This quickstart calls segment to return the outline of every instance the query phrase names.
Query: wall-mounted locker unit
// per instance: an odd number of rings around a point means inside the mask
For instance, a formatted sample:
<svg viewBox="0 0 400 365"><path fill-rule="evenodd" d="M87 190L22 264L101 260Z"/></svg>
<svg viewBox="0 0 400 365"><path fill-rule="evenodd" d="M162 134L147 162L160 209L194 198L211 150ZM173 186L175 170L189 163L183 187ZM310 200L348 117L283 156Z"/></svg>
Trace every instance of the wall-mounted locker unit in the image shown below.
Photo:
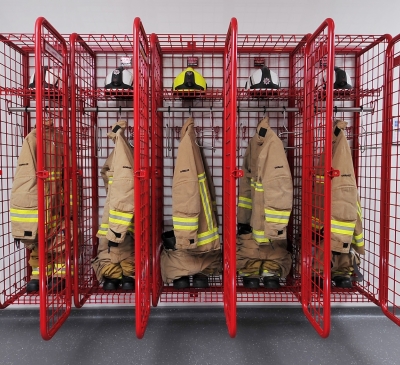
<svg viewBox="0 0 400 365"><path fill-rule="evenodd" d="M290 169L293 185L293 204L287 231L287 248L293 258L289 274L284 278L280 279L281 288L274 290L267 290L261 285L258 289L248 288L243 285L243 277L239 275L237 279L237 302L298 302L300 298L300 276L301 214L301 184L302 168L301 153L302 141L304 69L304 51L308 35L250 34L252 35L239 35L238 39L237 116L237 150L236 155L238 167L242 168L245 154L250 140L256 133L258 124L263 118L268 117L270 127L282 141ZM260 81L265 85L252 88L251 83ZM268 82L273 82L273 88L265 87ZM261 74L269 71L268 76ZM257 75L262 78L256 80Z"/></svg>
<svg viewBox="0 0 400 365"><path fill-rule="evenodd" d="M192 117L194 121L194 128L198 145L209 167L216 192L216 205L220 237L223 248L224 268L235 268L234 263L225 262L231 259L225 249L225 233L224 224L226 218L223 213L224 176L226 167L237 169L227 160L226 130L234 130L235 107L235 87L231 84L235 80L236 44L237 25L236 19L232 19L228 32L224 35L185 35L151 35L152 77L151 81L152 97L152 213L153 267L153 306L159 302L168 303L212 303L227 300L234 301L234 281L230 282L229 289L223 288L223 275L211 275L208 279L210 287L201 289L191 287L184 289L177 289L162 282L160 268L160 253L162 249L161 233L173 230L172 213L172 183L181 129L188 117ZM173 90L173 84L176 77L184 71L187 67L191 67L204 78L207 85L203 90L189 90L191 89ZM235 336L236 326L229 328L231 336ZM224 166L225 161L230 164ZM229 309L225 308L228 314Z"/></svg>
<svg viewBox="0 0 400 365"><path fill-rule="evenodd" d="M74 139L72 144L73 154L77 157L71 173L75 176L74 191L79 198L74 201L74 216L80 217L74 223L75 249L75 266L78 268L74 277L74 297L76 306L81 307L85 303L110 305L128 303L135 304L137 337L141 338L144 334L149 314L151 285L149 264L150 246L150 183L149 160L150 156L149 133L149 47L147 37L140 19L136 18L133 25L133 35L103 34L71 35L71 129ZM132 201L134 212L133 222L135 263L135 290L124 290L120 287L113 290L105 290L96 278L91 262L97 254L98 240L96 236L100 227L100 219L104 211L106 196L106 190L99 171L114 148L114 142L106 136L120 119L128 122L125 134L133 150L134 164L134 195ZM118 76L127 71L131 78L119 80Z"/></svg>
<svg viewBox="0 0 400 365"><path fill-rule="evenodd" d="M68 316L71 306L71 288L70 263L71 257L70 162L68 111L67 42L45 18L37 18L34 35L10 35L1 37L3 71L1 76L2 150L2 198L3 206L1 258L2 262L2 307L12 304L40 304L40 329L42 337L47 340L51 338Z"/></svg>
<svg viewBox="0 0 400 365"><path fill-rule="evenodd" d="M322 337L328 336L330 328L330 303L335 302L349 302L354 303L371 302L379 305L380 271L380 237L382 229L380 215L382 207L381 194L383 186L381 169L383 152L383 121L385 73L385 52L391 37L387 35L380 36L368 35L335 35L333 19L326 19L307 41L305 62L304 115L302 147L302 211L301 219L302 275L302 303L305 314ZM365 247L365 254L360 256L361 263L357 264L356 253L352 259L351 282L348 288L342 287L336 283L331 282L331 264L343 256L331 253L331 239L333 234L344 234L345 229L356 232L349 216L341 222L332 216L333 205L338 206L333 196L332 185L345 175L333 166L332 159L333 153L331 147L334 140L333 130L335 120L342 120L348 123L344 130L350 147L355 176L347 176L355 179L360 200L356 214L361 218L363 226L362 235L354 236L342 246ZM341 203L343 218L349 210L345 203ZM339 78L338 68L344 72ZM341 84L342 79L348 81Z"/></svg>
<svg viewBox="0 0 400 365"><path fill-rule="evenodd" d="M399 97L400 91L400 35L398 35L389 42L386 53L386 60L384 106L384 115L382 129L382 171L380 222L380 263L379 299L383 312L398 325L400 325L399 312L400 301L399 268L399 219L400 215L399 192L399 183L400 129L399 125L400 113L400 101Z"/></svg>

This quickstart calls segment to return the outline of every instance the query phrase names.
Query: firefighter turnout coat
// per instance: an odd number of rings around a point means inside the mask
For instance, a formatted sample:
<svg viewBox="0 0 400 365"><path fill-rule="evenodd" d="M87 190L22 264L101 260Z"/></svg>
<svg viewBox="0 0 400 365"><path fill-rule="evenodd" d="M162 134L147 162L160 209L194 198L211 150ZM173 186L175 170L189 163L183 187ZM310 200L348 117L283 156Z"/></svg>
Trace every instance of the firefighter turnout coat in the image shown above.
<svg viewBox="0 0 400 365"><path fill-rule="evenodd" d="M181 130L181 135L175 167L172 185L172 216L174 233L176 238L175 250L163 250L161 254L161 271L164 282L170 283L175 279L187 275L193 275L200 272L207 274L215 273L221 271L221 253L215 204L213 200L215 193L211 178L199 147L196 143L193 118L188 118Z"/></svg>
<svg viewBox="0 0 400 365"><path fill-rule="evenodd" d="M293 197L293 185L290 170L282 142L270 127L268 117L264 117L257 126L257 132L252 138L246 151L243 163L244 176L239 181L238 223L252 226L252 233L238 235L237 260L237 266L240 272L254 275L272 273L283 276L288 274L291 264L290 254L287 250L286 231L292 209Z"/></svg>
<svg viewBox="0 0 400 365"><path fill-rule="evenodd" d="M48 172L48 176L44 182L45 210L45 228L47 240L47 275L51 275L54 269L57 276L65 276L65 257L61 254L65 249L65 229L73 226L69 222L69 217L65 220L64 203L65 198L63 188L64 149L63 136L61 132L53 126L53 121L49 119L43 122L43 145L44 170ZM37 130L33 129L26 137L23 143L14 177L10 200L10 209L12 236L24 243L27 248L31 250L29 265L33 267L31 279L38 279L39 275L38 242L38 205L37 168ZM57 257L52 259L52 254Z"/></svg>
<svg viewBox="0 0 400 365"><path fill-rule="evenodd" d="M98 255L92 260L92 265L99 281L102 281L104 277L115 279L121 278L122 275L134 277L134 255L133 232L134 202L134 184L133 161L133 152L124 133L127 126L127 121L121 120L112 127L112 131L108 133L108 137L114 141L115 145L114 149L106 161L101 171L102 176L106 187L107 194L100 228L97 234L99 241Z"/></svg>

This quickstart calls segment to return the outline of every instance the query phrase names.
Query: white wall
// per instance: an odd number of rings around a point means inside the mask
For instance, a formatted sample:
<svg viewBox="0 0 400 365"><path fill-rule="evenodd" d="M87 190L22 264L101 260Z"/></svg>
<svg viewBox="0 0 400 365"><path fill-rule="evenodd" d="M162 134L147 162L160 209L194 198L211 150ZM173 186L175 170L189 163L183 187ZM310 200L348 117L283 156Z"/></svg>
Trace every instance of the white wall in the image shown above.
<svg viewBox="0 0 400 365"><path fill-rule="evenodd" d="M400 11L400 2L395 0L337 0L333 1L321 0L208 0L190 1L178 0L35 0L0 0L1 5L0 20L0 33L33 33L35 20L40 16L44 16L60 33L69 34L74 32L81 33L108 33L123 34L132 32L132 25L134 17L140 17L148 34L152 33L205 34L225 33L231 18L236 16L239 26L239 32L243 34L259 33L264 34L294 34L313 33L323 20L330 17L335 21L337 34L381 34L388 33L394 36L400 33L400 27L398 19Z"/></svg>

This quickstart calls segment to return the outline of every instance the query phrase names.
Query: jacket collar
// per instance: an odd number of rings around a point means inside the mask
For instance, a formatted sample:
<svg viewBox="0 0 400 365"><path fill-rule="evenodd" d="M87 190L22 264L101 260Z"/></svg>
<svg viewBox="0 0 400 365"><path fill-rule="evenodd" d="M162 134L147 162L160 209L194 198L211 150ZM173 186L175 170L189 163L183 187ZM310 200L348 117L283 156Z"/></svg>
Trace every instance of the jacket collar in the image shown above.
<svg viewBox="0 0 400 365"><path fill-rule="evenodd" d="M112 126L112 130L109 132L108 132L107 136L115 142L115 140L116 136L119 130L123 134L127 126L127 122L124 120L119 120L117 123Z"/></svg>
<svg viewBox="0 0 400 365"><path fill-rule="evenodd" d="M189 128L194 126L194 121L192 117L189 117L184 124L181 130L180 141L185 136Z"/></svg>

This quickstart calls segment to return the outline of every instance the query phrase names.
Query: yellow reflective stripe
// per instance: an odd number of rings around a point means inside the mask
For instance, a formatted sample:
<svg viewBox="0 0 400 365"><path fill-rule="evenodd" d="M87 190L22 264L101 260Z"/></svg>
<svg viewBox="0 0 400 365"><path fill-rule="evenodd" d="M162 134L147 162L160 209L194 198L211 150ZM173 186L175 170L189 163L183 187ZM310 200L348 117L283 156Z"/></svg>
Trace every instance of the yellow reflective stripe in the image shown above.
<svg viewBox="0 0 400 365"><path fill-rule="evenodd" d="M113 210L110 210L109 218L109 222L116 223L122 225L128 226L132 224L133 214L134 213L126 213Z"/></svg>
<svg viewBox="0 0 400 365"><path fill-rule="evenodd" d="M109 225L105 223L102 223L97 233L99 235L106 235L109 227Z"/></svg>
<svg viewBox="0 0 400 365"><path fill-rule="evenodd" d="M256 183L254 179L252 178L251 177L250 183L251 187L255 189L256 185Z"/></svg>
<svg viewBox="0 0 400 365"><path fill-rule="evenodd" d="M239 202L238 206L247 209L252 209L252 199L239 196Z"/></svg>
<svg viewBox="0 0 400 365"><path fill-rule="evenodd" d="M190 218L177 217L173 216L173 222L174 230L198 230L198 217Z"/></svg>
<svg viewBox="0 0 400 365"><path fill-rule="evenodd" d="M358 247L364 246L363 233L362 233L358 235L354 235L352 240L352 244L356 245Z"/></svg>
<svg viewBox="0 0 400 365"><path fill-rule="evenodd" d="M255 187L255 191L263 192L264 191L262 183L260 183L256 182Z"/></svg>
<svg viewBox="0 0 400 365"><path fill-rule="evenodd" d="M213 225L211 209L211 205L208 198L207 194L206 185L206 177L205 173L203 173L198 175L199 185L200 194L204 211L205 211L205 215L207 223L208 229L211 230L213 229Z"/></svg>
<svg viewBox="0 0 400 365"><path fill-rule="evenodd" d="M289 218L291 212L289 211L280 211L276 210L264 209L265 215L265 219L267 222L280 223L288 224Z"/></svg>
<svg viewBox="0 0 400 365"><path fill-rule="evenodd" d="M16 209L10 208L10 213L11 221L18 222L38 222L38 210L32 210Z"/></svg>
<svg viewBox="0 0 400 365"><path fill-rule="evenodd" d="M319 183L324 184L324 175L316 175L316 182Z"/></svg>
<svg viewBox="0 0 400 365"><path fill-rule="evenodd" d="M258 231L253 229L252 234L253 237L255 241L260 242L258 243L263 243L270 242L270 239L266 238L265 236L265 232L263 231Z"/></svg>
<svg viewBox="0 0 400 365"><path fill-rule="evenodd" d="M112 184L113 180L113 176L109 176L108 179L108 184Z"/></svg>
<svg viewBox="0 0 400 365"><path fill-rule="evenodd" d="M47 270L47 274L45 275L50 276L52 274L53 270L53 269L52 265L47 265L46 270ZM39 275L40 271L40 268L38 267L32 267L32 275Z"/></svg>
<svg viewBox="0 0 400 365"><path fill-rule="evenodd" d="M319 230L323 228L323 223L319 218L312 216L312 227Z"/></svg>
<svg viewBox="0 0 400 365"><path fill-rule="evenodd" d="M218 228L216 227L211 230L202 233L197 235L198 239L197 246L201 246L219 239Z"/></svg>
<svg viewBox="0 0 400 365"><path fill-rule="evenodd" d="M255 275L259 275L259 272L257 271L255 271L251 273L245 273L241 271L238 271L239 276L245 277Z"/></svg>
<svg viewBox="0 0 400 365"><path fill-rule="evenodd" d="M357 203L357 211L358 215L362 221L362 209L358 201Z"/></svg>
<svg viewBox="0 0 400 365"><path fill-rule="evenodd" d="M65 274L66 270L66 268L65 264L56 264L58 263L54 264L54 273L57 274Z"/></svg>
<svg viewBox="0 0 400 365"><path fill-rule="evenodd" d="M333 220L331 220L331 232L332 232L345 235L353 236L354 229L356 224L354 223L345 222Z"/></svg>

